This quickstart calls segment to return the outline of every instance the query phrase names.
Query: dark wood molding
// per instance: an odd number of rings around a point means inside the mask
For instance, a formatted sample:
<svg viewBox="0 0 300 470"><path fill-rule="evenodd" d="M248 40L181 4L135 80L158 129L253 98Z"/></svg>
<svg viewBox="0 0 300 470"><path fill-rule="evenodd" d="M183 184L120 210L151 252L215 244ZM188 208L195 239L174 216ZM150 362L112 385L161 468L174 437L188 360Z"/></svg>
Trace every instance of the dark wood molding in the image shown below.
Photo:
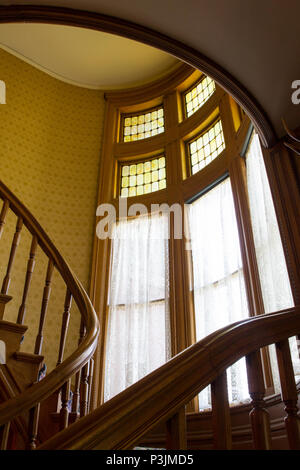
<svg viewBox="0 0 300 470"><path fill-rule="evenodd" d="M57 24L86 28L118 35L141 42L164 51L176 57L184 62L210 76L235 99L251 119L261 139L263 145L267 148L271 147L277 142L277 136L269 119L262 107L245 87L227 71L197 50L190 47L177 40L153 30L132 22L118 18L93 12L60 7L29 5L14 5L10 6L0 6L0 23L10 23L27 22Z"/></svg>

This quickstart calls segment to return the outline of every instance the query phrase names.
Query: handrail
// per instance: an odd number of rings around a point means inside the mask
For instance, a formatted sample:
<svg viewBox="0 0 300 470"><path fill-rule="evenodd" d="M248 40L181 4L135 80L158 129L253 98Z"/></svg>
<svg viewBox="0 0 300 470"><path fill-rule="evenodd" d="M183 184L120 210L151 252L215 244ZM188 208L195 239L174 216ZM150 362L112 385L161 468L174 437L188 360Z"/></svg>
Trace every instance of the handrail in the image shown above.
<svg viewBox="0 0 300 470"><path fill-rule="evenodd" d="M90 360L96 348L99 331L99 325L96 313L86 292L78 279L46 233L31 213L11 191L7 187L0 179L0 199L3 199L5 212L8 206L23 223L53 264L60 274L77 306L82 318L85 329L85 334L78 348L66 359L52 371L41 381L36 383L24 392L0 405L0 425L7 423L17 416L31 409L44 400L61 387Z"/></svg>
<svg viewBox="0 0 300 470"><path fill-rule="evenodd" d="M244 356L251 356L253 361L253 353L270 344L277 343L279 348L284 340L299 333L300 329L300 306L282 311L263 315L236 322L219 330L180 353L165 364L116 396L88 415L55 436L40 446L39 450L55 449L60 450L129 449L140 442L142 437L155 426L160 423L168 420L182 409L193 397L223 374L227 368Z"/></svg>

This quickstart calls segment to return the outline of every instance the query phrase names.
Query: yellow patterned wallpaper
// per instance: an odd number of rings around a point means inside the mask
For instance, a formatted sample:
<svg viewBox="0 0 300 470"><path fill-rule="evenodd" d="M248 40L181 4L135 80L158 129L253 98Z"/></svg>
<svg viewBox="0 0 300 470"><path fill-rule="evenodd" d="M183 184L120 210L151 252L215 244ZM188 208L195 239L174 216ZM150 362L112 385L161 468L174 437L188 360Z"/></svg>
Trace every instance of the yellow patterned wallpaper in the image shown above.
<svg viewBox="0 0 300 470"><path fill-rule="evenodd" d="M105 104L103 92L76 87L53 78L1 49L0 50L0 79L6 83L6 104L0 106L0 178L24 203L43 227L80 280L88 291L94 229L99 166ZM64 303L65 287L55 273L45 327L45 335L42 353L46 359L48 371L56 365L61 321ZM39 249L34 273L32 286L29 293L25 324L31 326L26 334L21 350L32 352L37 331L46 270L46 259ZM13 296L13 300L7 307L4 319L15 322L21 298L31 239L24 229L13 269L11 285L8 293ZM15 219L11 214L5 226L5 230L0 245L0 284L5 274L10 246L15 224ZM66 356L78 342L79 319L78 312L73 308Z"/></svg>

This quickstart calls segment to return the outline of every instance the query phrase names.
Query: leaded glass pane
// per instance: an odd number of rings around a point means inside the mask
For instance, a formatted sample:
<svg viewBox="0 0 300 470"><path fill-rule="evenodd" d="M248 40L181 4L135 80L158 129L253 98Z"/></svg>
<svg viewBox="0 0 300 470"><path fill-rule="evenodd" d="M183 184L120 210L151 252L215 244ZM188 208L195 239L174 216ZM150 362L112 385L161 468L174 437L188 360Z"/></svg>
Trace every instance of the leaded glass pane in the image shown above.
<svg viewBox="0 0 300 470"><path fill-rule="evenodd" d="M209 77L207 76L199 82L192 90L188 91L185 95L185 105L186 113L187 117L188 117L195 113L198 109L202 107L207 100L211 97L215 90L215 82Z"/></svg>
<svg viewBox="0 0 300 470"><path fill-rule="evenodd" d="M121 197L128 197L145 194L166 188L166 163L164 155L145 162L122 165L121 169L121 182L120 186L121 188L120 193Z"/></svg>
<svg viewBox="0 0 300 470"><path fill-rule="evenodd" d="M128 142L145 139L158 134L164 131L164 111L162 107L160 107L152 111L148 111L141 114L135 116L125 117L122 122L123 122L123 141Z"/></svg>
<svg viewBox="0 0 300 470"><path fill-rule="evenodd" d="M189 150L191 166L191 171L193 175L203 168L218 156L225 148L224 136L223 133L221 120L220 119L212 125L210 129L200 136L199 136L193 141L189 143Z"/></svg>

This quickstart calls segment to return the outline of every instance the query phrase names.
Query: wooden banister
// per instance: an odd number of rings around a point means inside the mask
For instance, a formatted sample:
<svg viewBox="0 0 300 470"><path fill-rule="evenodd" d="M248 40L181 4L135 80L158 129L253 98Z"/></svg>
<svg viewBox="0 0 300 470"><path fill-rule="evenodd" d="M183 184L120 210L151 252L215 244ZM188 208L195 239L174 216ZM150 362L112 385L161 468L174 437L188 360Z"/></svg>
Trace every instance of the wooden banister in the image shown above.
<svg viewBox="0 0 300 470"><path fill-rule="evenodd" d="M10 209L17 218L16 230L13 237L6 274L2 284L1 295L6 297L11 278L11 273L16 252L20 239L20 233L23 226L27 229L32 238L21 304L18 313L17 324L23 324L26 310L26 303L34 267L37 247L40 247L48 259L47 269L42 300L39 328L34 350L35 355L40 355L43 342L43 331L49 299L53 272L56 270L66 285L66 294L62 320L62 330L59 348L57 365L42 381L37 381L21 393L0 404L0 424L2 431L2 447L6 446L9 423L24 413L29 413L28 428L28 448L33 449L38 445L38 433L40 405L45 399L62 390L61 430L68 424L68 403L71 378L76 374L80 374L82 368L88 364L96 348L99 331L99 324L96 314L89 298L81 284L72 271L46 233L30 212L12 192L0 181L0 197L3 201L0 217L0 235L2 234L7 213ZM72 299L77 306L81 317L81 335L78 347L67 359L63 358L71 304Z"/></svg>
<svg viewBox="0 0 300 470"><path fill-rule="evenodd" d="M140 442L142 437L155 426L170 419L177 413L197 394L208 385L215 381L229 367L241 358L247 356L263 347L273 343L277 343L297 334L300 329L300 307L294 308L271 314L262 315L237 322L214 333L208 337L183 351L165 364L116 396L88 415L78 421L40 446L40 449L129 449Z"/></svg>

